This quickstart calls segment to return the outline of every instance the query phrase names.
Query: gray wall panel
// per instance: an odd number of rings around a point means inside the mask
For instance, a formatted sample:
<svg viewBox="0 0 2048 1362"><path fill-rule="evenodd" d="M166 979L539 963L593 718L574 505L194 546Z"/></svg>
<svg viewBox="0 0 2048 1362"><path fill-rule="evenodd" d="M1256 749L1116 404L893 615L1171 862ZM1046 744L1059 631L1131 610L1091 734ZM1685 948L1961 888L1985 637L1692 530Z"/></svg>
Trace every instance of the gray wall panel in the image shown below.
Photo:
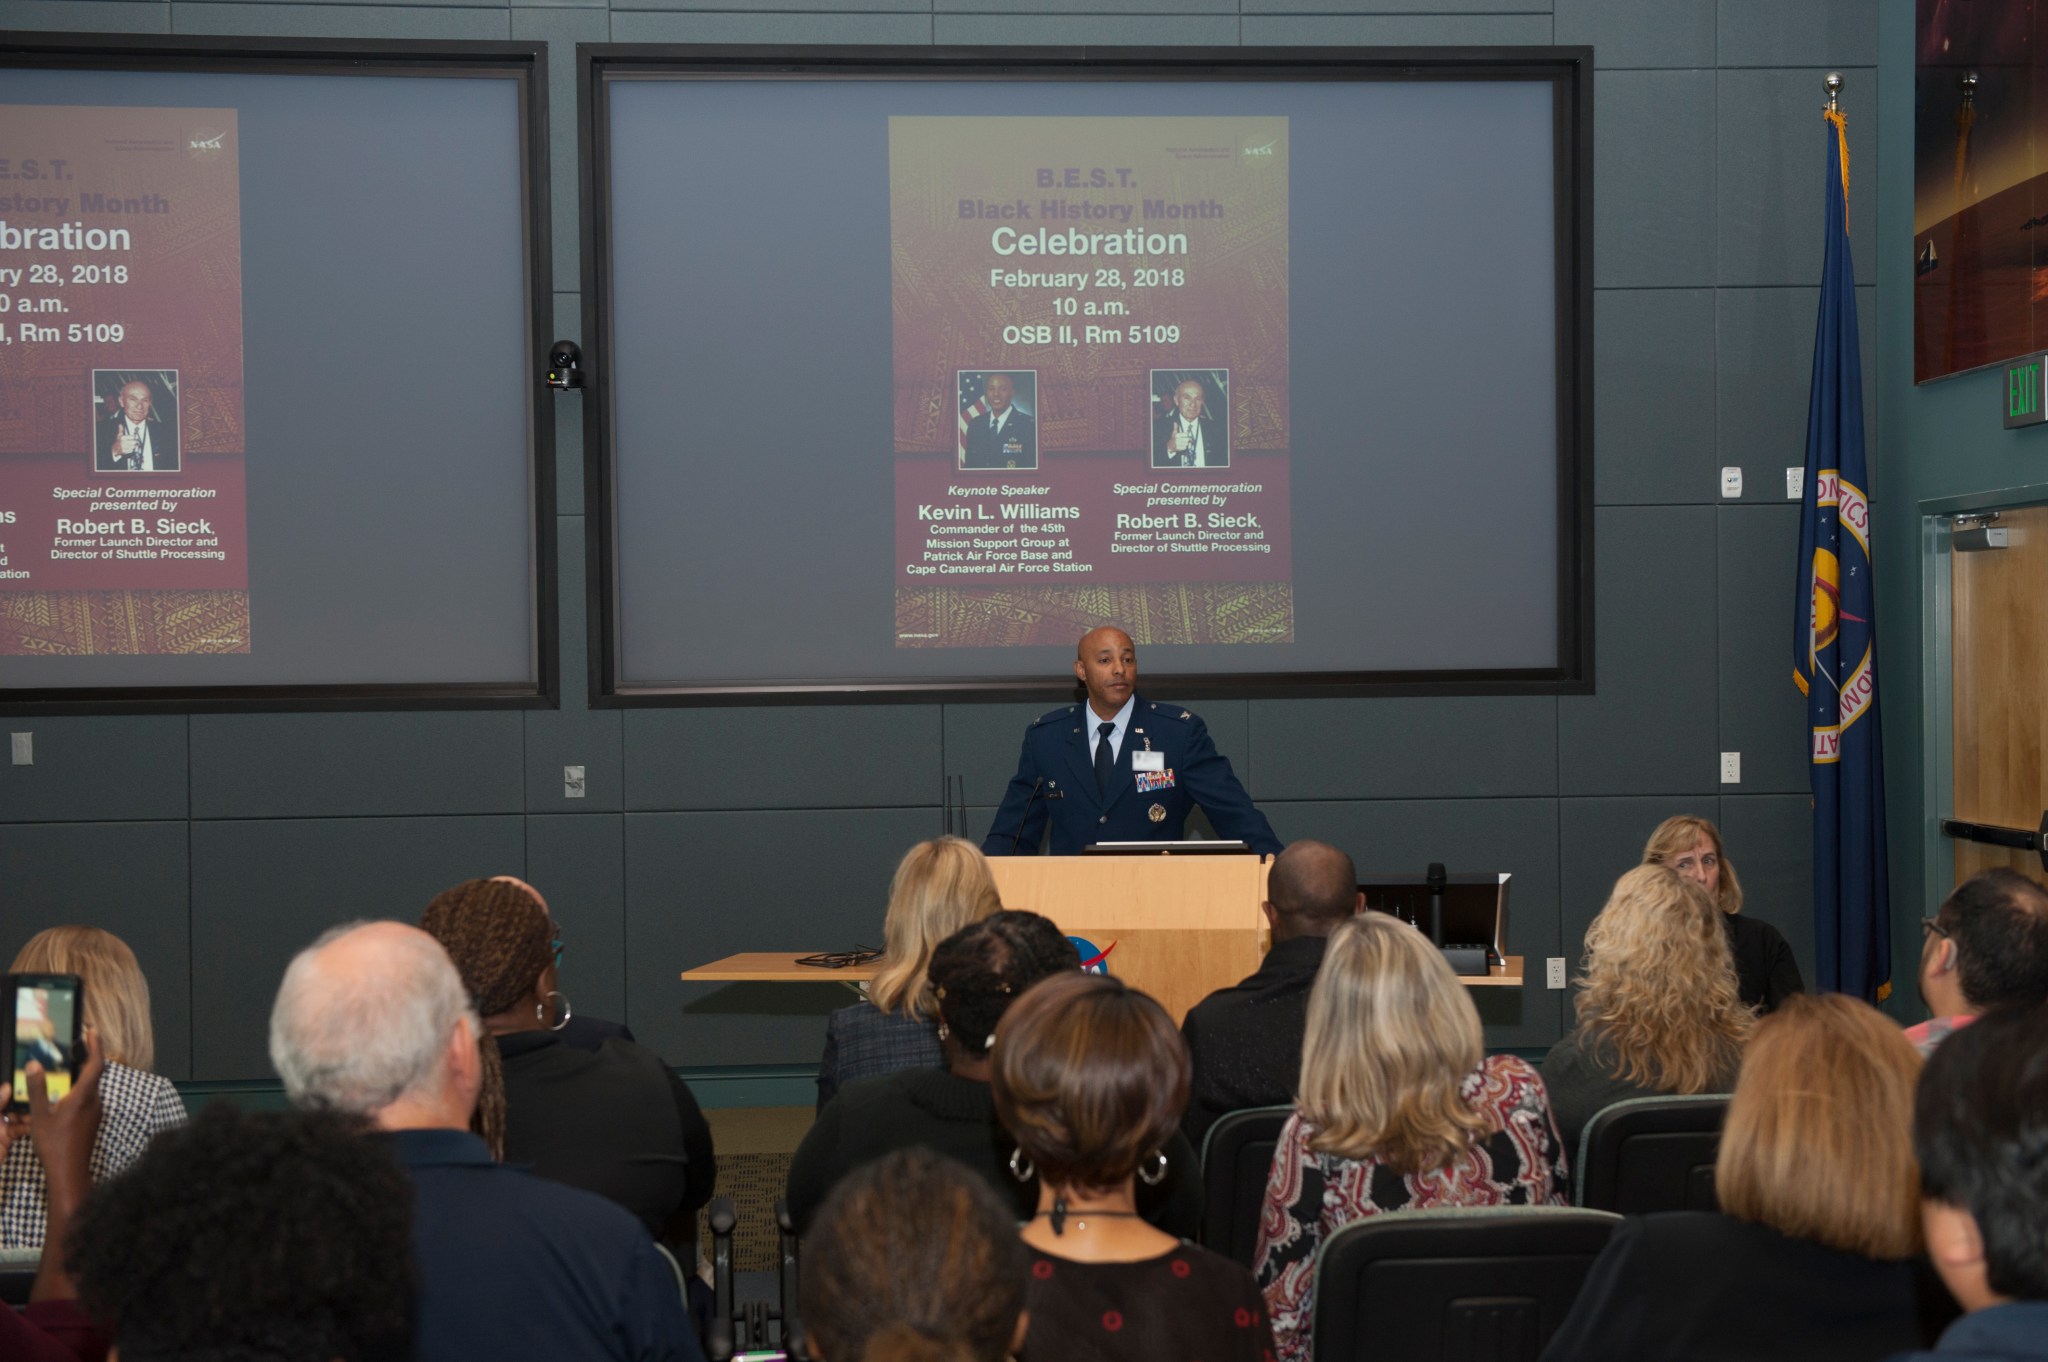
<svg viewBox="0 0 2048 1362"><path fill-rule="evenodd" d="M0 822L183 819L188 813L187 720L181 716L114 716L105 718L22 716L5 721L6 733L30 733L34 759L30 765L0 764Z"/></svg>
<svg viewBox="0 0 2048 1362"><path fill-rule="evenodd" d="M1596 662L1598 694L1560 699L1561 792L1568 795L1680 793L1718 788L1714 639L1705 622L1716 618L1713 511L1704 507L1604 508L1596 512L1596 591L1600 602Z"/></svg>
<svg viewBox="0 0 2048 1362"><path fill-rule="evenodd" d="M132 948L150 988L157 1072L178 1080L192 1077L192 976L189 932L187 823L181 821L0 824L0 881L6 896L4 929L0 929L0 969L4 969L29 938L48 927L71 924L98 926L118 936Z"/></svg>
<svg viewBox="0 0 2048 1362"><path fill-rule="evenodd" d="M1744 915L1767 921L1780 930L1792 946L1808 990L1817 987L1812 914L1812 850L1809 795L1724 795L1720 822L1726 855L1737 866L1745 896ZM1910 995L1915 987L1915 961L1893 959L1893 987ZM1913 912L1911 891L1894 886L1894 912L1901 914Z"/></svg>
<svg viewBox="0 0 2048 1362"><path fill-rule="evenodd" d="M1715 294L1711 289L1604 289L1595 294L1595 494L1598 505L1705 503L1717 498Z"/></svg>
<svg viewBox="0 0 2048 1362"><path fill-rule="evenodd" d="M944 769L947 776L960 775L966 778L966 797L976 805L998 806L1017 767L1024 733L1037 718L1056 709L1051 705L1035 701L1010 704L950 704L943 706ZM986 829L985 821L972 825L978 830Z"/></svg>
<svg viewBox="0 0 2048 1362"><path fill-rule="evenodd" d="M1246 45L1487 46L1548 45L1552 26L1549 14L1423 15L1288 14L1258 15L1247 10L1239 41Z"/></svg>
<svg viewBox="0 0 2048 1362"><path fill-rule="evenodd" d="M427 902L441 890L467 879L524 869L524 817L474 817L196 822L192 824L193 1078L215 1080L269 1077L266 1027L277 988L289 959L329 927L356 919L393 919L416 924Z"/></svg>
<svg viewBox="0 0 2048 1362"><path fill-rule="evenodd" d="M731 707L629 711L626 715L625 797L627 810L747 808L777 809L907 805L937 806L939 794L941 722L938 705L881 705L877 706L813 706L770 709Z"/></svg>
<svg viewBox="0 0 2048 1362"><path fill-rule="evenodd" d="M1877 5L1868 0L1719 0L1718 59L1725 66L1874 66L1877 60ZM1865 125L1875 129L1874 116Z"/></svg>
<svg viewBox="0 0 2048 1362"><path fill-rule="evenodd" d="M509 12L503 5L482 9L447 6L365 6L289 3L214 3L207 0L178 0L172 12L172 33L186 35L209 34L304 37L356 37L473 40L503 40L510 37Z"/></svg>
<svg viewBox="0 0 2048 1362"><path fill-rule="evenodd" d="M197 818L386 816L515 812L523 810L522 717L514 712L395 712L371 713L204 715L192 717L192 817Z"/></svg>
<svg viewBox="0 0 2048 1362"><path fill-rule="evenodd" d="M1714 74L1700 71L1602 71L1595 81L1595 283L1601 287L1682 287L1714 283ZM1655 127L1657 136L1643 136L1643 129Z"/></svg>
<svg viewBox="0 0 2048 1362"><path fill-rule="evenodd" d="M932 22L928 14L795 14L700 13L693 14L637 13L614 10L612 21L614 42L696 43L701 42L895 44L923 44L931 41Z"/></svg>
<svg viewBox="0 0 2048 1362"><path fill-rule="evenodd" d="M1452 873L1509 871L1513 877L1505 954L1522 954L1535 983L1518 990L1476 989L1490 1048L1546 1046L1558 1039L1562 993L1542 988L1543 958L1559 953L1557 800L1470 800L1319 802L1284 806L1291 835L1328 841L1349 853L1362 878L1378 873L1422 874L1430 861L1441 860Z"/></svg>
<svg viewBox="0 0 2048 1362"><path fill-rule="evenodd" d="M554 333L542 340L569 339L583 346L580 292L565 291L580 279L575 260L580 248L579 187L573 179L565 184L556 176L552 185L555 254ZM580 389L555 394L555 509L558 517L581 517L585 514L584 393ZM514 10L515 38L534 36L517 31L534 15L584 20L575 27L588 27L601 35L582 41L601 41L609 28L608 16L574 11ZM566 77L570 86L566 95L558 94L564 52L574 53L573 43L559 42L550 51L550 103L566 98L573 112L575 72L572 66ZM575 563L580 572L580 547L576 559L572 559L565 544L557 552L564 572ZM586 371L594 367L594 356L586 347L584 359ZM575 642L580 674L584 648L580 639ZM569 593L564 585L560 603L566 609Z"/></svg>
<svg viewBox="0 0 2048 1362"><path fill-rule="evenodd" d="M1166 23L1154 14L982 14L940 13L931 20L933 41L942 45L1141 45L1157 40ZM1239 41L1240 18L1233 12L1225 14L1198 14L1175 17L1170 26L1173 44L1189 46L1233 45Z"/></svg>
<svg viewBox="0 0 2048 1362"><path fill-rule="evenodd" d="M1718 73L1718 178L1721 188L1717 205L1718 282L1724 285L1805 285L1819 281L1824 240L1826 137L1833 135L1822 119L1824 66L1807 70L1723 70ZM1852 165L1849 227L1852 252L1866 279L1875 278L1875 207L1879 160L1875 138L1877 91L1873 71L1843 68Z"/></svg>
<svg viewBox="0 0 2048 1362"><path fill-rule="evenodd" d="M623 819L617 814L588 816L533 816L526 819L525 878L547 899L552 917L561 929L565 952L560 969L561 987L576 1014L621 1021L627 1013Z"/></svg>
<svg viewBox="0 0 2048 1362"><path fill-rule="evenodd" d="M123 33L170 33L170 4L165 0L0 0L0 28L35 30Z"/></svg>
<svg viewBox="0 0 2048 1362"><path fill-rule="evenodd" d="M1561 800L1561 941L1571 975L1576 978L1582 968L1585 932L1604 905L1616 879L1640 862L1643 847L1653 829L1667 817L1683 814L1706 818L1718 825L1722 801L1709 795L1641 798L1576 798ZM1568 1005L1566 1015L1568 1026L1573 1016Z"/></svg>
<svg viewBox="0 0 2048 1362"><path fill-rule="evenodd" d="M624 794L623 712L616 710L595 710L587 707L588 680L585 674L586 604L583 591L584 519L564 516L558 520L563 588L560 600L562 703L560 709L527 711L524 715L525 808L532 812L592 813L622 809ZM563 767L577 764L585 768L585 795L578 800L565 796Z"/></svg>
<svg viewBox="0 0 2048 1362"><path fill-rule="evenodd" d="M1719 463L1745 467L1744 501L1784 501L1784 469L1803 464L1819 294L1817 286L1790 288L1723 288L1717 291L1717 395ZM1857 288L1860 349L1865 365L1874 354L1875 295L1872 287ZM1864 384L1865 429L1869 436L1876 436L1876 385Z"/></svg>
<svg viewBox="0 0 2048 1362"><path fill-rule="evenodd" d="M1556 700L1546 697L1472 697L1370 700L1266 700L1252 702L1252 747L1260 758L1259 796L1266 801L1555 795L1557 785Z"/></svg>
<svg viewBox="0 0 2048 1362"><path fill-rule="evenodd" d="M1805 792L1809 787L1804 700L1791 681L1791 624L1800 512L1796 502L1777 506L1727 506L1717 513L1719 575L1719 717L1721 750L1742 752L1741 785L1725 787L1723 793Z"/></svg>
<svg viewBox="0 0 2048 1362"><path fill-rule="evenodd" d="M1588 44L1594 46L1596 65L1603 68L1684 68L1712 66L1715 60L1715 0L1666 0L1654 5L1638 0L1557 0L1555 7L1555 41L1560 44Z"/></svg>
<svg viewBox="0 0 2048 1362"><path fill-rule="evenodd" d="M879 944L889 882L905 849L936 832L934 810L850 810L626 815L625 833L629 1023L641 1040L676 1065L816 1062L822 1048L824 1014L854 997L829 979L819 984L682 985L679 972L743 950L824 951Z"/></svg>

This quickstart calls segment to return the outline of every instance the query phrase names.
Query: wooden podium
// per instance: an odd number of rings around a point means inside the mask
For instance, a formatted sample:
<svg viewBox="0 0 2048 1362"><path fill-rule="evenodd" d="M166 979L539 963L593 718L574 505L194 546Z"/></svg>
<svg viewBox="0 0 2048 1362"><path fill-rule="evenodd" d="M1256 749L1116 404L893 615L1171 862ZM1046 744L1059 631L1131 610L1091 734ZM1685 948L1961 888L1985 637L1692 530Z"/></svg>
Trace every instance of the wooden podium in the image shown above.
<svg viewBox="0 0 2048 1362"><path fill-rule="evenodd" d="M1108 952L1108 971L1158 1000L1178 1025L1187 1010L1213 990L1234 984L1256 971L1265 951L1266 924L1260 910L1270 861L1250 854L991 857L989 863L1005 908L1040 912L1066 931Z"/></svg>

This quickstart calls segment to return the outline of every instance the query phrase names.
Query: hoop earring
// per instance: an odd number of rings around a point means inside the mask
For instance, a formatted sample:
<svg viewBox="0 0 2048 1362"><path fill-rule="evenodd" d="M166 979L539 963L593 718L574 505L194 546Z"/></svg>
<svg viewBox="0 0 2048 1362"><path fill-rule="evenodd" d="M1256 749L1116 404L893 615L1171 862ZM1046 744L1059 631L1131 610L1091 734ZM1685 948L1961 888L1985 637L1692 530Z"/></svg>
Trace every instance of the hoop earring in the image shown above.
<svg viewBox="0 0 2048 1362"><path fill-rule="evenodd" d="M1148 1169L1142 1161L1137 1173L1140 1180L1148 1186L1157 1186L1164 1180L1168 1170L1168 1162L1163 1150L1155 1149L1149 1157L1157 1160L1156 1166Z"/></svg>
<svg viewBox="0 0 2048 1362"><path fill-rule="evenodd" d="M549 1029L556 1031L564 1029L573 1016L570 1001L566 995L558 990L550 990L546 997L560 999L560 1018ZM537 1012L540 1013L539 1020L546 1025L545 1004L537 1004Z"/></svg>
<svg viewBox="0 0 2048 1362"><path fill-rule="evenodd" d="M1021 1183L1029 1183L1035 1176L1035 1168L1019 1146L1013 1149L1008 1165L1010 1170L1015 1178Z"/></svg>

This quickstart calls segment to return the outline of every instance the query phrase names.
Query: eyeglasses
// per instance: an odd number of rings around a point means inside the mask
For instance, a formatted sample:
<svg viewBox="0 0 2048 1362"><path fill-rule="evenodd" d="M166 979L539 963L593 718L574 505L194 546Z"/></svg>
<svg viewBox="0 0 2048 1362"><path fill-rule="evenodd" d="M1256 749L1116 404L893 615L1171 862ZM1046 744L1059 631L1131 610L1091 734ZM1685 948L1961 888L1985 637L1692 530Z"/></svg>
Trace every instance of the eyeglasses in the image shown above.
<svg viewBox="0 0 2048 1362"><path fill-rule="evenodd" d="M1924 937L1928 935L1940 936L1944 939L1950 939L1950 931L1940 925L1935 917L1923 917L1920 922Z"/></svg>
<svg viewBox="0 0 2048 1362"><path fill-rule="evenodd" d="M867 964L879 958L883 952L879 949L857 944L851 951L830 952L798 957L793 963L799 966L828 969L840 969Z"/></svg>

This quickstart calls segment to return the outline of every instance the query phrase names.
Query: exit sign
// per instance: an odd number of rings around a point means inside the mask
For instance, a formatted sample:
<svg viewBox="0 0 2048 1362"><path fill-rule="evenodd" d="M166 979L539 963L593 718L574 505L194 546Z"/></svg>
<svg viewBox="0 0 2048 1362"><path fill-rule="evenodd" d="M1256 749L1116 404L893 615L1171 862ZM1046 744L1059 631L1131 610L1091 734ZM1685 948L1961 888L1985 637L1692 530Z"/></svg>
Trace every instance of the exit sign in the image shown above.
<svg viewBox="0 0 2048 1362"><path fill-rule="evenodd" d="M2048 368L2048 355L2036 354L2007 366L2003 423L2006 429L2041 424L2048 419L2048 407L2044 407L2043 380L2044 368Z"/></svg>

